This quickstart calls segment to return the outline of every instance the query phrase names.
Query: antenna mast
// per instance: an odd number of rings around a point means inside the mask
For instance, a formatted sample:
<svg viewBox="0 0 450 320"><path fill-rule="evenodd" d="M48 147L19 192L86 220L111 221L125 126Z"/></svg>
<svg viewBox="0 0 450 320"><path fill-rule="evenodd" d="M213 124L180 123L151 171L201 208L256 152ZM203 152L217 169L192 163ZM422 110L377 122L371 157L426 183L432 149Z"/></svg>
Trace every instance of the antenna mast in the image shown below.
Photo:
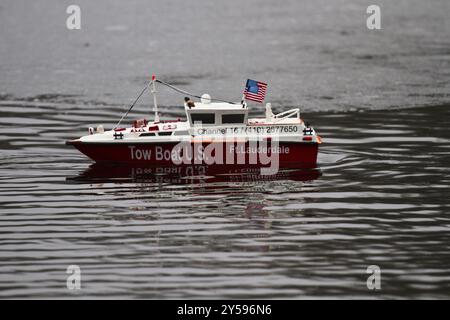
<svg viewBox="0 0 450 320"><path fill-rule="evenodd" d="M156 83L156 77L153 73L152 78L152 87L151 92L153 96L154 109L153 110L155 114L154 118L154 122L158 122L160 121L158 112L158 108L156 94L157 93L156 88L155 81Z"/></svg>

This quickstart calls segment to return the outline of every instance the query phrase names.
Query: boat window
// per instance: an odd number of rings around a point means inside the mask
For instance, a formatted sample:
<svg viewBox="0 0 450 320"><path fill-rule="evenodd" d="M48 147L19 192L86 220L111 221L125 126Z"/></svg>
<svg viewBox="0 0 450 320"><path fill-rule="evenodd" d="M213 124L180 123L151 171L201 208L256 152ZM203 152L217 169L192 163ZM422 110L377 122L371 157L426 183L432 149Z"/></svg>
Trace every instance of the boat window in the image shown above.
<svg viewBox="0 0 450 320"><path fill-rule="evenodd" d="M159 136L167 136L172 135L173 132L159 132Z"/></svg>
<svg viewBox="0 0 450 320"><path fill-rule="evenodd" d="M222 124L235 124L239 123L241 124L244 122L245 116L244 114L225 114L223 115L222 116Z"/></svg>
<svg viewBox="0 0 450 320"><path fill-rule="evenodd" d="M150 136L155 136L155 133L151 132L146 132L148 133L143 133L139 135L139 137Z"/></svg>
<svg viewBox="0 0 450 320"><path fill-rule="evenodd" d="M195 122L200 122L204 124L214 124L215 122L215 114L205 113L192 113L191 116L191 121L194 125Z"/></svg>

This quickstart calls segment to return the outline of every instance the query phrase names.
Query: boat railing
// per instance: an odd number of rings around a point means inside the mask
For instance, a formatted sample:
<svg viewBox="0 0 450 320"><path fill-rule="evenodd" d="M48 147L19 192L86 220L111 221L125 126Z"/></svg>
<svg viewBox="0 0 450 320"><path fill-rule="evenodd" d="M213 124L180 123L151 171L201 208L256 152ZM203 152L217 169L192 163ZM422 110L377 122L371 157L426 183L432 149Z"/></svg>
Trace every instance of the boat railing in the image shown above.
<svg viewBox="0 0 450 320"><path fill-rule="evenodd" d="M291 109L278 114L274 115L274 120L275 122L278 121L288 118L293 118L294 115L296 119L300 119L300 109L296 108L295 109Z"/></svg>

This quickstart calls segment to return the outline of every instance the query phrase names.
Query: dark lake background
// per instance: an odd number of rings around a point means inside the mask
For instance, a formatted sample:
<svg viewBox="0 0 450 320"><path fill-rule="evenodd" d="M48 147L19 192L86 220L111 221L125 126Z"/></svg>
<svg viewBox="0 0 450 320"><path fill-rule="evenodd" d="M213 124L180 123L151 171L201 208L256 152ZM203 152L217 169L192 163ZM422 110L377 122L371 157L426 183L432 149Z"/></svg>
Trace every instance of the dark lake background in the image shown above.
<svg viewBox="0 0 450 320"><path fill-rule="evenodd" d="M181 1L75 1L81 8L81 30L66 30L66 9L73 1L44 1L2 0L0 7L0 298L419 298L450 298L450 174L449 170L450 152L450 2L446 0L375 1L381 6L382 30L366 29L366 7L376 2L349 0L327 1ZM245 174L192 176L180 173L157 173L140 170L115 172L99 167L73 149L64 145L64 140L87 134L87 128L101 123L109 130L152 75L195 93L239 100L247 77L269 83L267 99L277 112L301 106L302 117L311 123L323 138L317 170L289 171L267 179L251 172ZM164 118L182 117L181 96L161 87L158 97ZM73 292L66 288L66 267L75 264L82 269L82 290ZM381 290L376 292L366 289L366 267L377 264L382 272ZM149 114L151 99L147 94L127 121ZM252 113L262 115L265 108L253 104Z"/></svg>

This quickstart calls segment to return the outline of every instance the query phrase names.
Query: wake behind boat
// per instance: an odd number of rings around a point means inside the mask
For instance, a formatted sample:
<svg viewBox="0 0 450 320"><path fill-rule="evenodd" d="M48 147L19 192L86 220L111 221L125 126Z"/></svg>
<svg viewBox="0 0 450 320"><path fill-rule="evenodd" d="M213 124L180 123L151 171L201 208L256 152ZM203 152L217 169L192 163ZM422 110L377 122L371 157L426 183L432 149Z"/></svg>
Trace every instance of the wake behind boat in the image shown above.
<svg viewBox="0 0 450 320"><path fill-rule="evenodd" d="M184 165L188 164L227 165L254 165L273 168L284 167L312 167L316 165L319 145L322 141L313 128L306 124L301 118L299 109L293 109L277 114L273 114L270 102L265 105L265 117L257 118L249 118L249 109L247 100L263 103L267 84L248 79L242 100L238 102L229 102L212 98L207 94L198 97L153 77L151 82L144 89L113 130L104 131L101 125L95 130L89 127L89 134L78 139L66 141L66 144L71 145L96 162L113 162L144 165ZM200 101L192 101L189 97L185 98L184 108L187 120L160 120L155 87L158 82L186 95L199 98ZM136 120L131 127L121 127L120 124L142 94L150 86L154 101L154 120L150 122L145 119Z"/></svg>

